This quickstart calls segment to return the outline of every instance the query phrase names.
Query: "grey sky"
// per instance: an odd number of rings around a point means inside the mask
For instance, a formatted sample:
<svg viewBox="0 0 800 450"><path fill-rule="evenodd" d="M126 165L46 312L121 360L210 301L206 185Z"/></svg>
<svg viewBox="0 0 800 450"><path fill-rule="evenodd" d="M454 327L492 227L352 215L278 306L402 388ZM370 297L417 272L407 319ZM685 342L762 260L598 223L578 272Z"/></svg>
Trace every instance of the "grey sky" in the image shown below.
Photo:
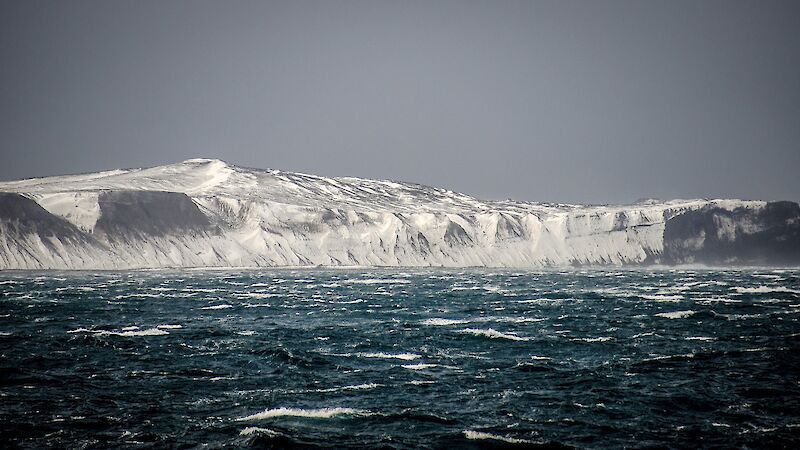
<svg viewBox="0 0 800 450"><path fill-rule="evenodd" d="M633 201L641 197L731 197L800 200L800 2L750 1L386 1L189 2L167 1L0 1L0 180L169 163L193 157L216 157L238 165L336 175L399 179L444 187L486 198L603 203Z"/></svg>

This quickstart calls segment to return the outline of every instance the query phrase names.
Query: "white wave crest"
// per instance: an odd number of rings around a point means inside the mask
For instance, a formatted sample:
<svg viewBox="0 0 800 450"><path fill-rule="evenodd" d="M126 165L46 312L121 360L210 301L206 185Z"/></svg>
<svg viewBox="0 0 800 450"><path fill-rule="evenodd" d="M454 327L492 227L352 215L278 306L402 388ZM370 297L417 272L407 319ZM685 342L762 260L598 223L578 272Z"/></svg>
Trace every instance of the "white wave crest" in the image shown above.
<svg viewBox="0 0 800 450"><path fill-rule="evenodd" d="M373 389L384 385L373 383L367 383L369 384L350 385L336 388L318 389L313 391L323 393L343 391L356 390L366 390Z"/></svg>
<svg viewBox="0 0 800 450"><path fill-rule="evenodd" d="M678 302L682 300L684 296L678 295L667 295L654 294L650 295L640 295L640 298L651 301L662 302Z"/></svg>
<svg viewBox="0 0 800 450"><path fill-rule="evenodd" d="M363 413L355 409L338 407L334 408L306 409L280 407L282 408L268 409L262 412L235 419L238 421L253 421L285 416L322 419L331 418L340 415L363 415Z"/></svg>
<svg viewBox="0 0 800 450"><path fill-rule="evenodd" d="M694 315L697 311L689 310L683 310L685 311L664 312L655 314L656 317L660 317L670 319L677 319L686 318Z"/></svg>
<svg viewBox="0 0 800 450"><path fill-rule="evenodd" d="M613 339L612 337L604 336L605 337L585 338L577 338L572 340L575 341L580 341L589 343L600 342L605 342L609 341Z"/></svg>
<svg viewBox="0 0 800 450"><path fill-rule="evenodd" d="M350 284L364 284L368 285L375 284L409 284L410 282L409 280L401 279L354 279L342 281L343 283Z"/></svg>
<svg viewBox="0 0 800 450"><path fill-rule="evenodd" d="M221 305L216 305L204 307L203 307L199 309L208 310L217 310L233 308L235 306L228 304L219 304Z"/></svg>
<svg viewBox="0 0 800 450"><path fill-rule="evenodd" d="M757 287L735 287L733 288L736 292L741 294L752 293L789 293L800 294L800 290L791 289L781 286L766 286L762 285Z"/></svg>
<svg viewBox="0 0 800 450"><path fill-rule="evenodd" d="M468 328L458 332L464 333L487 337L494 339L505 339L519 341L526 341L530 338L518 336L512 333L504 333L491 328L485 329L480 329Z"/></svg>
<svg viewBox="0 0 800 450"><path fill-rule="evenodd" d="M411 370L422 370L431 368L439 366L437 365L439 364L419 363L417 364L402 365L402 367Z"/></svg>
<svg viewBox="0 0 800 450"><path fill-rule="evenodd" d="M455 319L435 318L431 318L422 321L421 324L429 326L445 326L457 324L464 324L470 322L467 320Z"/></svg>
<svg viewBox="0 0 800 450"><path fill-rule="evenodd" d="M466 430L464 433L465 437L470 440L492 440L515 444L534 444L537 442L522 439L506 437L483 432L478 431Z"/></svg>
<svg viewBox="0 0 800 450"><path fill-rule="evenodd" d="M273 430L257 427L245 427L240 433L241 436L246 436L256 434L260 435L273 436L277 436L280 434Z"/></svg>
<svg viewBox="0 0 800 450"><path fill-rule="evenodd" d="M67 333L89 333L99 335L113 335L126 337L147 336L159 336L168 335L169 333L163 330L156 328L152 328L144 330L138 330L137 326L135 329L129 329L126 331L118 331L94 330L83 328L67 331Z"/></svg>
<svg viewBox="0 0 800 450"><path fill-rule="evenodd" d="M421 355L409 353L392 354L381 352L376 352L372 353L359 353L358 356L368 358L396 359L407 360L414 360L422 357Z"/></svg>

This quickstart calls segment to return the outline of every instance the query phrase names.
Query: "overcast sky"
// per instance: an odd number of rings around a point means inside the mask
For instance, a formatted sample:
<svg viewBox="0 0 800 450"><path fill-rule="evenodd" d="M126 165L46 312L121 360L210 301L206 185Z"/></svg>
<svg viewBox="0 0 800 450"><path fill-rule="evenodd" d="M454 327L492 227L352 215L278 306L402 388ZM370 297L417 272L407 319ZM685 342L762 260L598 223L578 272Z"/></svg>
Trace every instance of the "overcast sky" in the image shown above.
<svg viewBox="0 0 800 450"><path fill-rule="evenodd" d="M170 163L193 157L216 157L243 166L289 170L323 175L397 179L439 186L487 198L594 203L630 202L643 197L728 197L800 200L800 1L465 1L186 1L19 1L0 2L0 180Z"/></svg>

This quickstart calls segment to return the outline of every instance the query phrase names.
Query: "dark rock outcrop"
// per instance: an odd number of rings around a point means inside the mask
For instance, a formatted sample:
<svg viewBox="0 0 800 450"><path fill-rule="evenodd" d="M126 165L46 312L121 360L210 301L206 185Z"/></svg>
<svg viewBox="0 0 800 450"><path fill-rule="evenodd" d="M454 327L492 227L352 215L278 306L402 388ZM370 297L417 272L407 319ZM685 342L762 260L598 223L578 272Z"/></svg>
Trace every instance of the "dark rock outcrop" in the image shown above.
<svg viewBox="0 0 800 450"><path fill-rule="evenodd" d="M770 202L763 208L758 210L739 208L731 211L715 207L707 207L683 213L667 220L664 233L664 251L660 259L664 264L698 263L717 265L793 265L800 264L800 207L796 202Z"/></svg>

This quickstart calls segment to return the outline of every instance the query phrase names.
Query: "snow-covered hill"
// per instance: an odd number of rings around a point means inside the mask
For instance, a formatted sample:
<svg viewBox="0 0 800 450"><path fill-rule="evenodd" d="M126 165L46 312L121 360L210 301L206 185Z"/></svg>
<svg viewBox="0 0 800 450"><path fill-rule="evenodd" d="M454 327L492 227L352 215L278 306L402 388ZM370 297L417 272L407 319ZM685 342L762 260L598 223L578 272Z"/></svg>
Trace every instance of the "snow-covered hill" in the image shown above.
<svg viewBox="0 0 800 450"><path fill-rule="evenodd" d="M350 178L329 178L281 171L241 168L213 159L194 159L171 165L24 180L0 183L0 269L48 268L93 269L156 267L329 265L538 267L583 264L667 264L684 263L795 264L800 262L800 209L796 203L729 200L679 200L616 206L591 206L479 200L467 195L411 183Z"/></svg>

